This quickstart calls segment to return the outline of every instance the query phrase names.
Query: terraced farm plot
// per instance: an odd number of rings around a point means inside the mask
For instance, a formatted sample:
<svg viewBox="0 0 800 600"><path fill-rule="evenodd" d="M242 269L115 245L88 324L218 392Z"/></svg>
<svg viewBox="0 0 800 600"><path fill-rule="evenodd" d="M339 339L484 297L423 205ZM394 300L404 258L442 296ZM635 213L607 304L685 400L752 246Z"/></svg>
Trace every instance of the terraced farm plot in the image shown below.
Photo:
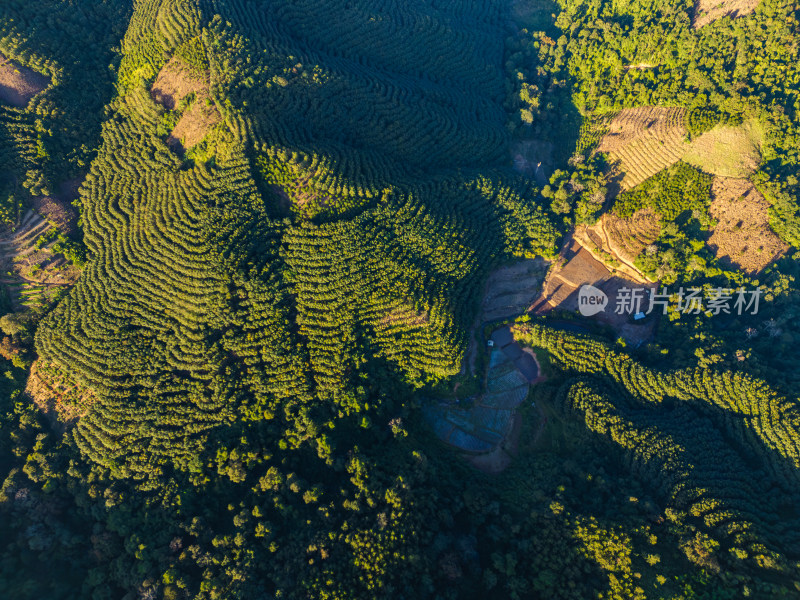
<svg viewBox="0 0 800 600"><path fill-rule="evenodd" d="M715 21L726 16L736 18L745 16L753 12L760 2L760 0L696 0L692 23L694 28L698 29Z"/></svg>
<svg viewBox="0 0 800 600"><path fill-rule="evenodd" d="M651 107L624 109L611 120L607 132L600 141L598 151L608 153L611 161L617 164L617 168L623 175L620 184L623 190L630 190L648 178L678 161L686 150L684 140L687 134L685 123L685 109L678 107Z"/></svg>
<svg viewBox="0 0 800 600"><path fill-rule="evenodd" d="M25 107L35 95L46 89L50 82L46 76L14 62L0 54L0 101L19 107Z"/></svg>
<svg viewBox="0 0 800 600"><path fill-rule="evenodd" d="M712 202L710 210L711 214L718 223L707 243L719 259L730 263L751 274L758 273L788 250L788 246L782 242L769 226L769 204L749 180L716 177L712 186Z"/></svg>
<svg viewBox="0 0 800 600"><path fill-rule="evenodd" d="M630 218L623 219L610 212L605 214L600 221L600 225L607 236L607 240L615 254L622 260L632 263L641 252L658 238L661 230L660 216L651 209L646 208L635 212Z"/></svg>
<svg viewBox="0 0 800 600"><path fill-rule="evenodd" d="M60 254L52 250L56 242L55 237L47 238L55 232L52 224L31 210L23 218L19 227L13 230L8 229L0 233L0 263L4 275L0 281L8 288L10 304L16 310L33 307L42 302L47 304L59 288L71 285L78 278L79 270L73 266Z"/></svg>
<svg viewBox="0 0 800 600"><path fill-rule="evenodd" d="M616 314L615 309L615 301L621 288L643 288L642 280L624 276L618 272L614 273L588 249L579 242L579 236L575 236L566 243L562 251L560 261L553 264L545 282L542 293L531 308L535 314L544 315L555 309L570 312L578 313L578 294L580 287L588 283L603 291L609 297L609 306L603 311L588 318L611 327L622 337L631 343L637 345L650 338L655 326L655 321L648 319L644 322L633 322L631 314ZM643 301L641 309L647 310L646 301Z"/></svg>
<svg viewBox="0 0 800 600"><path fill-rule="evenodd" d="M462 372L473 372L478 349L477 344L484 342L475 336L482 324L517 316L529 311L539 295L550 263L539 257L534 259L525 259L499 268L492 272L487 280L480 311L475 320L470 336L470 341L465 357Z"/></svg>
<svg viewBox="0 0 800 600"><path fill-rule="evenodd" d="M541 288L549 264L541 258L523 260L510 265L499 268L489 276L486 286L486 292L482 305L481 322L488 322L519 315L525 313L536 298Z"/></svg>
<svg viewBox="0 0 800 600"><path fill-rule="evenodd" d="M645 283L649 281L635 265L635 259L645 248L657 239L661 231L660 216L650 208L637 210L631 217L623 219L611 212L604 214L594 226L578 226L575 231L575 238L583 247L589 251L613 273L637 282Z"/></svg>
<svg viewBox="0 0 800 600"><path fill-rule="evenodd" d="M507 326L493 332L491 339L495 342L490 354L484 392L474 400L474 404L468 409L451 404L432 404L425 408L424 413L435 433L442 441L466 453L468 459L480 469L491 472L500 472L510 464L515 442L515 431L518 435L520 417L517 410L527 397L531 384L540 380L540 372L535 356L529 349L523 350L516 342Z"/></svg>
<svg viewBox="0 0 800 600"><path fill-rule="evenodd" d="M639 107L623 110L612 119L605 134L600 141L597 151L608 153L614 169L620 176L619 183L622 191L631 190L652 176L682 160L710 174L731 177L745 177L755 171L761 159L760 150L763 134L758 121L751 120L737 126L718 125L690 142L686 139L688 134L685 122L686 110L679 107Z"/></svg>

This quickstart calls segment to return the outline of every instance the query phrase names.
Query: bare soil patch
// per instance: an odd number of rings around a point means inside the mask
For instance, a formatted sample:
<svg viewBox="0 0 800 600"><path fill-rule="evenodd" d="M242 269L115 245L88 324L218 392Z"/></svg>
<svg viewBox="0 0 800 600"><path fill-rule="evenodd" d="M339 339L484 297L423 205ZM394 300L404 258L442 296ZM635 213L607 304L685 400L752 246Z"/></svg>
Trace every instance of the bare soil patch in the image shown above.
<svg viewBox="0 0 800 600"><path fill-rule="evenodd" d="M69 381L54 368L40 360L36 360L31 367L25 391L34 403L47 418L53 426L63 430L68 425L86 414L94 399L93 393Z"/></svg>
<svg viewBox="0 0 800 600"><path fill-rule="evenodd" d="M640 63L628 65L623 68L626 70L645 70L655 68L658 66L650 63L642 62Z"/></svg>
<svg viewBox="0 0 800 600"><path fill-rule="evenodd" d="M721 18L727 16L734 18L742 17L752 13L759 4L760 0L696 0L693 21L693 26L697 29Z"/></svg>
<svg viewBox="0 0 800 600"><path fill-rule="evenodd" d="M304 171L295 166L295 177L290 181L282 185L273 184L269 186L276 194L280 202L286 202L288 206L293 206L308 215L335 204L336 200L326 191L316 188L313 181L314 172Z"/></svg>
<svg viewBox="0 0 800 600"><path fill-rule="evenodd" d="M734 265L750 274L756 274L785 253L789 249L769 227L769 204L749 180L716 177L712 186L712 203L709 212L718 223L707 243L719 259Z"/></svg>
<svg viewBox="0 0 800 600"><path fill-rule="evenodd" d="M213 126L221 122L221 115L213 103L208 96L200 95L193 105L182 115L176 126L168 137L166 142L171 146L179 146L185 150L193 147L204 139Z"/></svg>
<svg viewBox="0 0 800 600"><path fill-rule="evenodd" d="M49 78L26 67L20 65L8 59L0 53L0 100L20 108L27 106L31 99L50 85Z"/></svg>
<svg viewBox="0 0 800 600"><path fill-rule="evenodd" d="M200 74L177 58L173 56L159 73L151 88L151 97L158 103L170 110L174 110L180 101L191 93L198 94L209 89L208 74Z"/></svg>
<svg viewBox="0 0 800 600"><path fill-rule="evenodd" d="M389 311L381 320L380 323L383 327L402 326L409 327L421 327L429 324L429 314L416 312L412 306L398 306Z"/></svg>
<svg viewBox="0 0 800 600"><path fill-rule="evenodd" d="M610 298L606 310L588 318L611 327L622 337L632 344L637 345L650 338L655 326L655 320L647 319L643 322L635 322L630 314L617 314L615 302L621 288L645 288L641 281L624 276L618 272L614 273L579 242L577 237L571 237L561 252L560 262L555 262L548 275L541 296L532 307L533 312L540 315L546 314L554 309L578 313L578 294L580 287L588 283L603 291ZM647 309L647 300L643 299L641 307L643 311Z"/></svg>
<svg viewBox="0 0 800 600"><path fill-rule="evenodd" d="M468 346L461 372L473 373L479 342L476 333L483 323L514 317L526 313L539 295L550 263L540 257L532 259L525 259L499 268L490 274L484 289L482 305L470 332Z"/></svg>
<svg viewBox="0 0 800 600"><path fill-rule="evenodd" d="M169 146L175 150L183 151L193 147L203 140L213 127L221 122L222 118L210 94L209 72L200 72L190 67L174 56L160 71L150 91L152 99L171 111L181 107L181 102L194 93L194 100L184 109L175 127L166 140Z"/></svg>

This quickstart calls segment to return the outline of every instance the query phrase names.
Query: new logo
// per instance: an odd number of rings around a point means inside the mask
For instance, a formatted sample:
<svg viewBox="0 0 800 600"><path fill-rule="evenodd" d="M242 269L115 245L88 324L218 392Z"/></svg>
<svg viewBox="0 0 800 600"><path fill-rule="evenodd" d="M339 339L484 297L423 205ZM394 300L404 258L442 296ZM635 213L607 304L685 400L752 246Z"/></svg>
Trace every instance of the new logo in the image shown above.
<svg viewBox="0 0 800 600"><path fill-rule="evenodd" d="M581 314L588 317L604 311L608 303L608 296L601 290L591 285L587 284L580 288L578 296L578 309Z"/></svg>

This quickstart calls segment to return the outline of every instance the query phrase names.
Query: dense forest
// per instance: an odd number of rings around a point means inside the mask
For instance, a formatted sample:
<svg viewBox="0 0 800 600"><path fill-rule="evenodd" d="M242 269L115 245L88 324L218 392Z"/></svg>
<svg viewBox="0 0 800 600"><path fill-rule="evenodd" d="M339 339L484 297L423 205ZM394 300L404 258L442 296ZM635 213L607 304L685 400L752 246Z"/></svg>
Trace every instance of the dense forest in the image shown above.
<svg viewBox="0 0 800 600"><path fill-rule="evenodd" d="M63 256L81 274L32 307L0 298L0 596L24 599L460 599L797 598L800 594L800 407L799 400L800 204L800 8L787 0L763 0L751 14L694 27L692 2L673 0L456 0L3 0L0 11L0 250L46 197L77 213L77 227L35 242ZM511 330L544 370L520 409L519 447L507 471L484 474L434 435L422 409L437 396L457 397L465 406L483 382L484 334L502 323L479 320L486 280L497 267L538 256L554 262L574 227L595 224L603 214L625 219L645 209L658 217L658 233L634 265L651 280L675 286L763 288L758 315L686 315L672 305L647 344L632 348L613 331L593 327L575 334L574 315L519 316ZM602 142L620 111L641 106L673 107L690 142L724 126L758 133L759 159L746 178L769 205L768 225L786 249L759 273L745 272L708 249L714 178L690 153L627 190ZM551 149L545 182L513 166L512 149L526 143ZM22 80L32 90L26 103L5 92Z"/></svg>

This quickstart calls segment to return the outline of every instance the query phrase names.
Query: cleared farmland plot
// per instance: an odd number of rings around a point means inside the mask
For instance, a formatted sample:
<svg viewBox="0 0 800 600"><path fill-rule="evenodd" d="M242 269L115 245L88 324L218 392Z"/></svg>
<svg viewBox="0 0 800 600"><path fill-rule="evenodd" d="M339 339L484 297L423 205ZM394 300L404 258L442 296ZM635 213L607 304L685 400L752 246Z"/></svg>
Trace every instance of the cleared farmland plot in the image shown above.
<svg viewBox="0 0 800 600"><path fill-rule="evenodd" d="M52 250L56 240L47 238L48 234L53 233L53 225L31 209L22 219L19 228L0 230L0 262L4 275L1 281L7 288L10 302L15 310L34 307L42 302L49 302L51 297L60 287L72 285L79 275L79 269L70 264L62 255ZM40 201L40 205L45 205L46 201ZM51 198L49 202L56 204Z"/></svg>
<svg viewBox="0 0 800 600"><path fill-rule="evenodd" d="M208 73L201 74L184 64L180 59L173 57L160 71L151 89L151 98L169 110L180 109L182 100L193 94L194 98L188 107L184 108L179 120L167 139L168 146L182 151L193 147L202 141L214 126L221 122L221 116L209 93Z"/></svg>
<svg viewBox="0 0 800 600"><path fill-rule="evenodd" d="M769 204L749 180L716 177L712 187L712 203L710 209L711 214L718 223L708 241L709 246L720 260L729 262L752 275L758 273L774 260L784 254L789 249L769 227Z"/></svg>
<svg viewBox="0 0 800 600"><path fill-rule="evenodd" d="M760 2L760 0L696 0L694 14L692 22L695 30L726 16L736 18L745 16L753 12Z"/></svg>
<svg viewBox="0 0 800 600"><path fill-rule="evenodd" d="M608 153L614 169L620 174L619 183L622 191L630 190L664 169L682 160L710 174L731 177L745 177L755 171L760 161L760 149L763 133L757 121L751 120L737 126L720 125L690 141L686 140L688 133L685 123L686 110L679 107L637 107L620 111L609 124L607 133L601 138L597 151Z"/></svg>
<svg viewBox="0 0 800 600"><path fill-rule="evenodd" d="M637 107L623 110L610 121L607 133L603 136L598 147L598 151L607 153L623 176L620 183L622 190L631 189L658 172L680 160L686 149L685 138L687 134L685 123L685 109L678 107Z"/></svg>
<svg viewBox="0 0 800 600"><path fill-rule="evenodd" d="M661 232L661 218L653 209L646 208L638 211L625 220L610 212L603 215L594 226L577 226L574 239L599 260L615 275L643 283L649 281L633 263L644 248L655 241Z"/></svg>
<svg viewBox="0 0 800 600"><path fill-rule="evenodd" d="M514 168L517 172L532 178L541 186L547 185L550 176L554 170L553 154L554 148L552 143L535 140L524 140L514 144L511 151Z"/></svg>
<svg viewBox="0 0 800 600"><path fill-rule="evenodd" d="M51 81L43 75L10 60L0 53L0 100L17 107L25 107L33 97L45 89Z"/></svg>
<svg viewBox="0 0 800 600"><path fill-rule="evenodd" d="M518 315L526 312L533 302L541 289L548 264L541 259L526 259L498 269L491 274L487 282L482 308L481 322L487 322Z"/></svg>
<svg viewBox="0 0 800 600"><path fill-rule="evenodd" d="M638 255L649 245L653 243L659 236L661 229L660 216L651 209L647 208L638 211L627 219L623 219L612 213L608 213L602 216L600 223L614 252L622 259L628 262L633 262Z"/></svg>
<svg viewBox="0 0 800 600"><path fill-rule="evenodd" d="M608 295L611 304L604 311L587 319L610 326L622 337L635 346L650 338L655 324L653 320L642 323L632 322L629 314L616 314L613 303L621 288L641 287L644 280L636 271L636 276L630 276L621 269L613 270L596 256L597 247L589 244L585 237L575 234L565 245L557 262L553 263L544 285L542 293L532 308L533 313L543 315L555 309L570 312L578 312L578 291L583 284L590 284L600 289Z"/></svg>
<svg viewBox="0 0 800 600"><path fill-rule="evenodd" d="M449 404L432 404L425 408L425 415L437 436L445 442L458 449L473 454L485 453L498 449L510 434L516 417L516 410L525 399L531 384L517 369L513 360L503 351L495 347L491 352L489 366L487 373L487 384L484 393L475 399L472 407L467 409Z"/></svg>

